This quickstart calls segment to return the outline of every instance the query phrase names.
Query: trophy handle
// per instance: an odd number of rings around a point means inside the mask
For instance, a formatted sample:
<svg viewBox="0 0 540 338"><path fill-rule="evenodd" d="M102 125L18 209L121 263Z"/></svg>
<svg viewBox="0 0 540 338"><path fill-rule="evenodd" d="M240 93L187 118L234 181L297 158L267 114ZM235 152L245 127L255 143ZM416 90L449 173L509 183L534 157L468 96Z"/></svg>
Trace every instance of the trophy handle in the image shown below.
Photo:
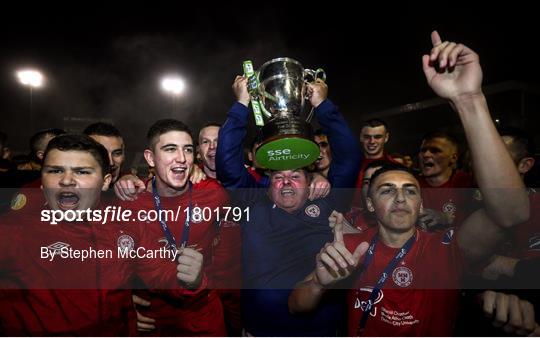
<svg viewBox="0 0 540 338"><path fill-rule="evenodd" d="M253 82L257 84L253 87L256 99L258 99L261 111L266 117L270 119L272 115L265 107L261 98L262 97L264 97L275 102L277 102L277 98L265 91L261 89L259 78L260 73L261 72L257 71L254 73L254 77Z"/></svg>
<svg viewBox="0 0 540 338"><path fill-rule="evenodd" d="M309 69L305 69L304 72L304 81L307 83L311 83L315 81L317 79L321 79L324 83L326 80L326 75L325 71L321 68L319 68L315 70ZM314 108L312 107L305 121L309 124L313 118ZM306 95L305 99L309 99Z"/></svg>
<svg viewBox="0 0 540 338"><path fill-rule="evenodd" d="M322 81L326 81L326 75L325 71L321 68L319 68L315 70L309 69L305 69L304 72L304 81L309 82L313 82L317 79L321 79Z"/></svg>

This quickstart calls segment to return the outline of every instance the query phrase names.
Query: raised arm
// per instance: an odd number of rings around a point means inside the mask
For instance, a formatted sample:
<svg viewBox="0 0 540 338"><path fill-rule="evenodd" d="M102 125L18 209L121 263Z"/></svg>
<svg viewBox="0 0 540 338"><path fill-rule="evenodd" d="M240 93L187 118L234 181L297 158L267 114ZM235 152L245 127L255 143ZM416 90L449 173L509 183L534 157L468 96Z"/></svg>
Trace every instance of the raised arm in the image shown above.
<svg viewBox="0 0 540 338"><path fill-rule="evenodd" d="M355 187L356 179L362 158L362 153L357 140L339 111L337 106L332 103L327 97L328 93L328 87L322 80L318 79L313 83L308 85L308 93L310 96L310 102L315 109L315 113L318 121L322 128L323 132L327 135L332 153L332 162L329 171L328 178L333 188L351 188Z"/></svg>
<svg viewBox="0 0 540 338"><path fill-rule="evenodd" d="M473 167L479 187L484 197L485 206L465 220L458 234L458 243L468 258L479 259L489 254L501 238L503 229L523 222L529 218L529 202L523 183L513 162L493 123L481 88L482 74L478 55L466 46L447 41L442 42L436 30L431 36L433 45L430 55L423 55L423 67L428 83L437 95L448 100L453 108L457 112L462 123L472 156Z"/></svg>
<svg viewBox="0 0 540 338"><path fill-rule="evenodd" d="M247 170L244 165L243 143L247 132L247 127L249 110L248 106L250 99L247 89L247 80L245 77L237 76L232 87L238 101L231 107L225 122L219 131L219 141L216 153L216 168L217 178L223 185L226 189L240 189L264 187L268 184L266 180L258 184ZM248 196L244 196L243 200L247 200Z"/></svg>

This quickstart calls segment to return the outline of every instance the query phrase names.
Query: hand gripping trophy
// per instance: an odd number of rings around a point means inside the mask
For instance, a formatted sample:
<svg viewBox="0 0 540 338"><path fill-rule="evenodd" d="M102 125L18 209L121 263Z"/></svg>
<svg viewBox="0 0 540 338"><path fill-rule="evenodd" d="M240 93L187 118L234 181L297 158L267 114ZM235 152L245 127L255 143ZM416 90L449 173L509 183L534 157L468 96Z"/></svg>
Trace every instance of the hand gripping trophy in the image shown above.
<svg viewBox="0 0 540 338"><path fill-rule="evenodd" d="M326 80L325 72L320 68L316 70L306 69L296 60L284 57L273 59L265 63L255 72L251 61L243 61L244 73L248 78L248 87L251 97L251 103L256 125L262 127L263 142L257 149L255 155L258 163L269 169L276 170L290 170L299 168L309 165L315 161L319 155L319 148L312 138L312 129L309 123L313 112L313 108L307 118L303 118L306 97L307 83L319 78Z"/></svg>

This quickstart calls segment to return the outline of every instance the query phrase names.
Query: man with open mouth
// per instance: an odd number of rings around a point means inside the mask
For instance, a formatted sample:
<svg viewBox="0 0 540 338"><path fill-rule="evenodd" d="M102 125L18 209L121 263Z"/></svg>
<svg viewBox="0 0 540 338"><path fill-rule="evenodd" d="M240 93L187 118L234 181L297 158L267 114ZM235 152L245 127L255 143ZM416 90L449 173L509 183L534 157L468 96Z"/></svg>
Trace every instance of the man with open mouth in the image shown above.
<svg viewBox="0 0 540 338"><path fill-rule="evenodd" d="M372 175L366 202L368 209L376 214L378 226L362 233L343 235L343 217L339 214L333 241L326 244L314 258L317 266L294 291L288 301L292 313L309 313L318 307L324 295L340 281L348 280L348 336L451 336L458 311L459 283L467 265L483 264L505 239L508 229L528 220L530 212L528 197L518 172L490 117L486 100L482 90L482 72L477 54L464 45L442 40L435 30L431 35L433 47L422 59L424 73L428 83L437 95L449 101L461 120L470 146L475 171L485 202L484 207L470 215L455 232L453 228L444 233L430 233L418 230L417 223L422 212L423 200L419 182L408 169L384 166Z"/></svg>
<svg viewBox="0 0 540 338"><path fill-rule="evenodd" d="M277 171L272 171L269 178L265 177L257 181L244 166L242 149L248 123L250 96L247 89L247 77L237 76L232 87L237 101L231 108L219 133L219 142L216 155L217 177L240 205L250 206L250 218L242 221L242 257L243 275L242 306L245 334L257 336L308 336L317 335L330 336L338 334L343 314L339 304L339 294L322 308L308 315L296 316L290 314L287 306L288 296L293 287L315 266L312 258L332 235L327 219L334 208L347 207L344 189L354 187L361 159L361 153L358 142L335 105L327 97L329 88L321 79L309 85L308 92L311 105L335 155L330 167L328 179L334 188L326 198L310 201L308 197L312 174L305 168Z"/></svg>
<svg viewBox="0 0 540 338"><path fill-rule="evenodd" d="M315 167L317 172L319 172L322 176L327 177L330 166L332 159L332 153L329 144L327 135L326 135L319 129L314 132L314 141L319 147L320 153L315 163Z"/></svg>
<svg viewBox="0 0 540 338"><path fill-rule="evenodd" d="M13 205L13 212L3 217L0 227L0 239L3 250L0 260L0 286L1 290L0 325L4 334L25 335L129 335L130 318L134 317L131 295L132 279L137 276L150 286L164 289L164 293L175 299L195 297L204 289L205 281L201 273L202 259L187 259L199 254L189 248L178 255L178 261L158 259L126 259L117 254L119 249L134 250L142 245L146 231L143 227L129 226L115 222L104 222L89 218L69 220L67 216L70 212L103 211L100 207L101 192L107 190L111 180L107 151L103 146L87 136L66 134L52 139L45 152L42 173L43 192L29 191L26 198L15 198L18 202ZM47 212L59 212L65 215L67 220L60 220L56 224L43 219ZM78 256L71 256L75 253L88 252L96 255L85 260ZM43 259L60 255L62 259ZM26 207L28 200L33 204Z"/></svg>
<svg viewBox="0 0 540 338"><path fill-rule="evenodd" d="M102 122L97 122L86 127L83 133L89 136L104 146L107 150L109 156L110 166L110 170L112 177L111 182L111 186L115 184L120 177L123 164L125 160L125 147L124 140L119 130L114 126L110 124Z"/></svg>
<svg viewBox="0 0 540 338"><path fill-rule="evenodd" d="M145 212L175 211L175 216L140 223L146 227L147 234L144 246L151 249L178 247L195 251L204 258L203 272L205 277L209 277L209 284L200 297L187 302L179 302L158 290L150 288L143 290L134 290L134 294L142 300L147 306L138 305L139 319L143 316L143 320L131 324L141 331L150 332L154 335L169 336L177 335L186 336L223 336L227 334L224 321L223 306L209 276L209 270L213 266L214 248L219 231L218 225L220 220L215 210L227 205L229 196L217 180L210 177L194 185L189 180L195 164L195 147L190 128L182 122L171 118L155 122L149 129L147 135L148 148L144 150L144 156L149 166L154 168L156 174L145 191L138 194L135 201L127 201L120 203L124 207ZM195 218L196 208L212 212L205 217ZM216 139L212 139L213 144L207 148L215 148ZM213 156L207 153L206 159Z"/></svg>
<svg viewBox="0 0 540 338"><path fill-rule="evenodd" d="M424 136L418 156L421 172L418 178L425 200L424 210L420 217L419 225L425 229L432 229L461 224L464 219L473 211L476 205L472 199L474 183L472 175L457 169L459 149L459 143L455 137L445 132L431 132Z"/></svg>

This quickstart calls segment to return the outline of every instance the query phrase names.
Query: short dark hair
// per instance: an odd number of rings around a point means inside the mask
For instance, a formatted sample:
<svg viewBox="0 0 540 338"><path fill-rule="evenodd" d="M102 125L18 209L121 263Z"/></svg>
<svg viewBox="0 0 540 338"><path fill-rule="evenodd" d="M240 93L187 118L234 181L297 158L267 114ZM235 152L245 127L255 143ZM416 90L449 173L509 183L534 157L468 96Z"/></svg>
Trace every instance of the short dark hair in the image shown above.
<svg viewBox="0 0 540 338"><path fill-rule="evenodd" d="M384 126L386 132L387 130L388 132L388 127L386 123L383 120L376 118L372 119L370 119L363 122L360 129L362 129L365 127L376 128L374 127Z"/></svg>
<svg viewBox="0 0 540 338"><path fill-rule="evenodd" d="M223 126L219 123L215 122L211 121L213 122L208 122L203 125L199 130L198 136L200 137L200 132L201 134L202 130L208 127L215 127L220 128ZM198 143L198 138L197 141Z"/></svg>
<svg viewBox="0 0 540 338"><path fill-rule="evenodd" d="M313 134L313 136L326 136L328 135L324 133L322 129L318 128L320 129L315 130Z"/></svg>
<svg viewBox="0 0 540 338"><path fill-rule="evenodd" d="M382 159L378 159L371 162L365 167L364 172L369 169L377 167L382 167L386 165L387 164L391 163L386 160Z"/></svg>
<svg viewBox="0 0 540 338"><path fill-rule="evenodd" d="M398 158L400 159L404 159L404 155L403 155L399 153L391 153L389 156L394 159Z"/></svg>
<svg viewBox="0 0 540 338"><path fill-rule="evenodd" d="M167 133L171 131L178 131L187 133L191 138L193 140L192 132L188 126L182 122L178 120L172 119L162 119L154 123L149 129L146 136L147 137L148 147L152 150L157 143L157 139L163 134Z"/></svg>
<svg viewBox="0 0 540 338"><path fill-rule="evenodd" d="M50 128L48 129L44 129L39 131L32 135L29 142L30 146L31 153L31 157L33 160L37 159L36 153L41 150L45 150L46 146L44 143L46 136L51 135L55 136L54 137L65 134L67 133L63 129L55 128Z"/></svg>
<svg viewBox="0 0 540 338"><path fill-rule="evenodd" d="M381 168L377 169L373 174L370 179L370 182L368 195L371 195L373 184L377 178L378 177L384 173L391 171L400 171L409 173L410 175L414 177L414 175L412 171L408 168L398 163L387 162L383 162L385 163L382 163Z"/></svg>
<svg viewBox="0 0 540 338"><path fill-rule="evenodd" d="M516 156L516 160L519 161L524 158L534 156L536 152L536 146L534 141L532 137L522 129L515 127L505 126L503 127L499 127L498 130L501 137L504 136L511 137L514 142L512 151Z"/></svg>
<svg viewBox="0 0 540 338"><path fill-rule="evenodd" d="M221 128L222 126L223 125L219 123L214 121L210 121L210 122L205 123L200 129L199 131L205 128L210 127L216 127Z"/></svg>
<svg viewBox="0 0 540 338"><path fill-rule="evenodd" d="M107 150L103 145L86 135L80 134L64 134L55 137L48 144L44 154L44 161L50 151L56 149L62 151L80 151L89 153L98 163L102 171L102 175L103 177L110 172L109 158Z"/></svg>
<svg viewBox="0 0 540 338"><path fill-rule="evenodd" d="M446 140L452 144L456 149L456 150L459 154L460 149L460 145L458 139L453 135L447 132L441 131L433 131L425 134L422 139L422 142L435 139L436 138L441 138Z"/></svg>
<svg viewBox="0 0 540 338"><path fill-rule="evenodd" d="M112 137L122 137L121 133L120 132L114 125L108 123L102 122L99 122L88 125L84 130L83 133L88 136L93 135Z"/></svg>
<svg viewBox="0 0 540 338"><path fill-rule="evenodd" d="M258 145L262 144L264 140L263 139L261 134L259 133L256 134L258 135L255 135L250 143L249 153L250 152L251 152L256 145Z"/></svg>

